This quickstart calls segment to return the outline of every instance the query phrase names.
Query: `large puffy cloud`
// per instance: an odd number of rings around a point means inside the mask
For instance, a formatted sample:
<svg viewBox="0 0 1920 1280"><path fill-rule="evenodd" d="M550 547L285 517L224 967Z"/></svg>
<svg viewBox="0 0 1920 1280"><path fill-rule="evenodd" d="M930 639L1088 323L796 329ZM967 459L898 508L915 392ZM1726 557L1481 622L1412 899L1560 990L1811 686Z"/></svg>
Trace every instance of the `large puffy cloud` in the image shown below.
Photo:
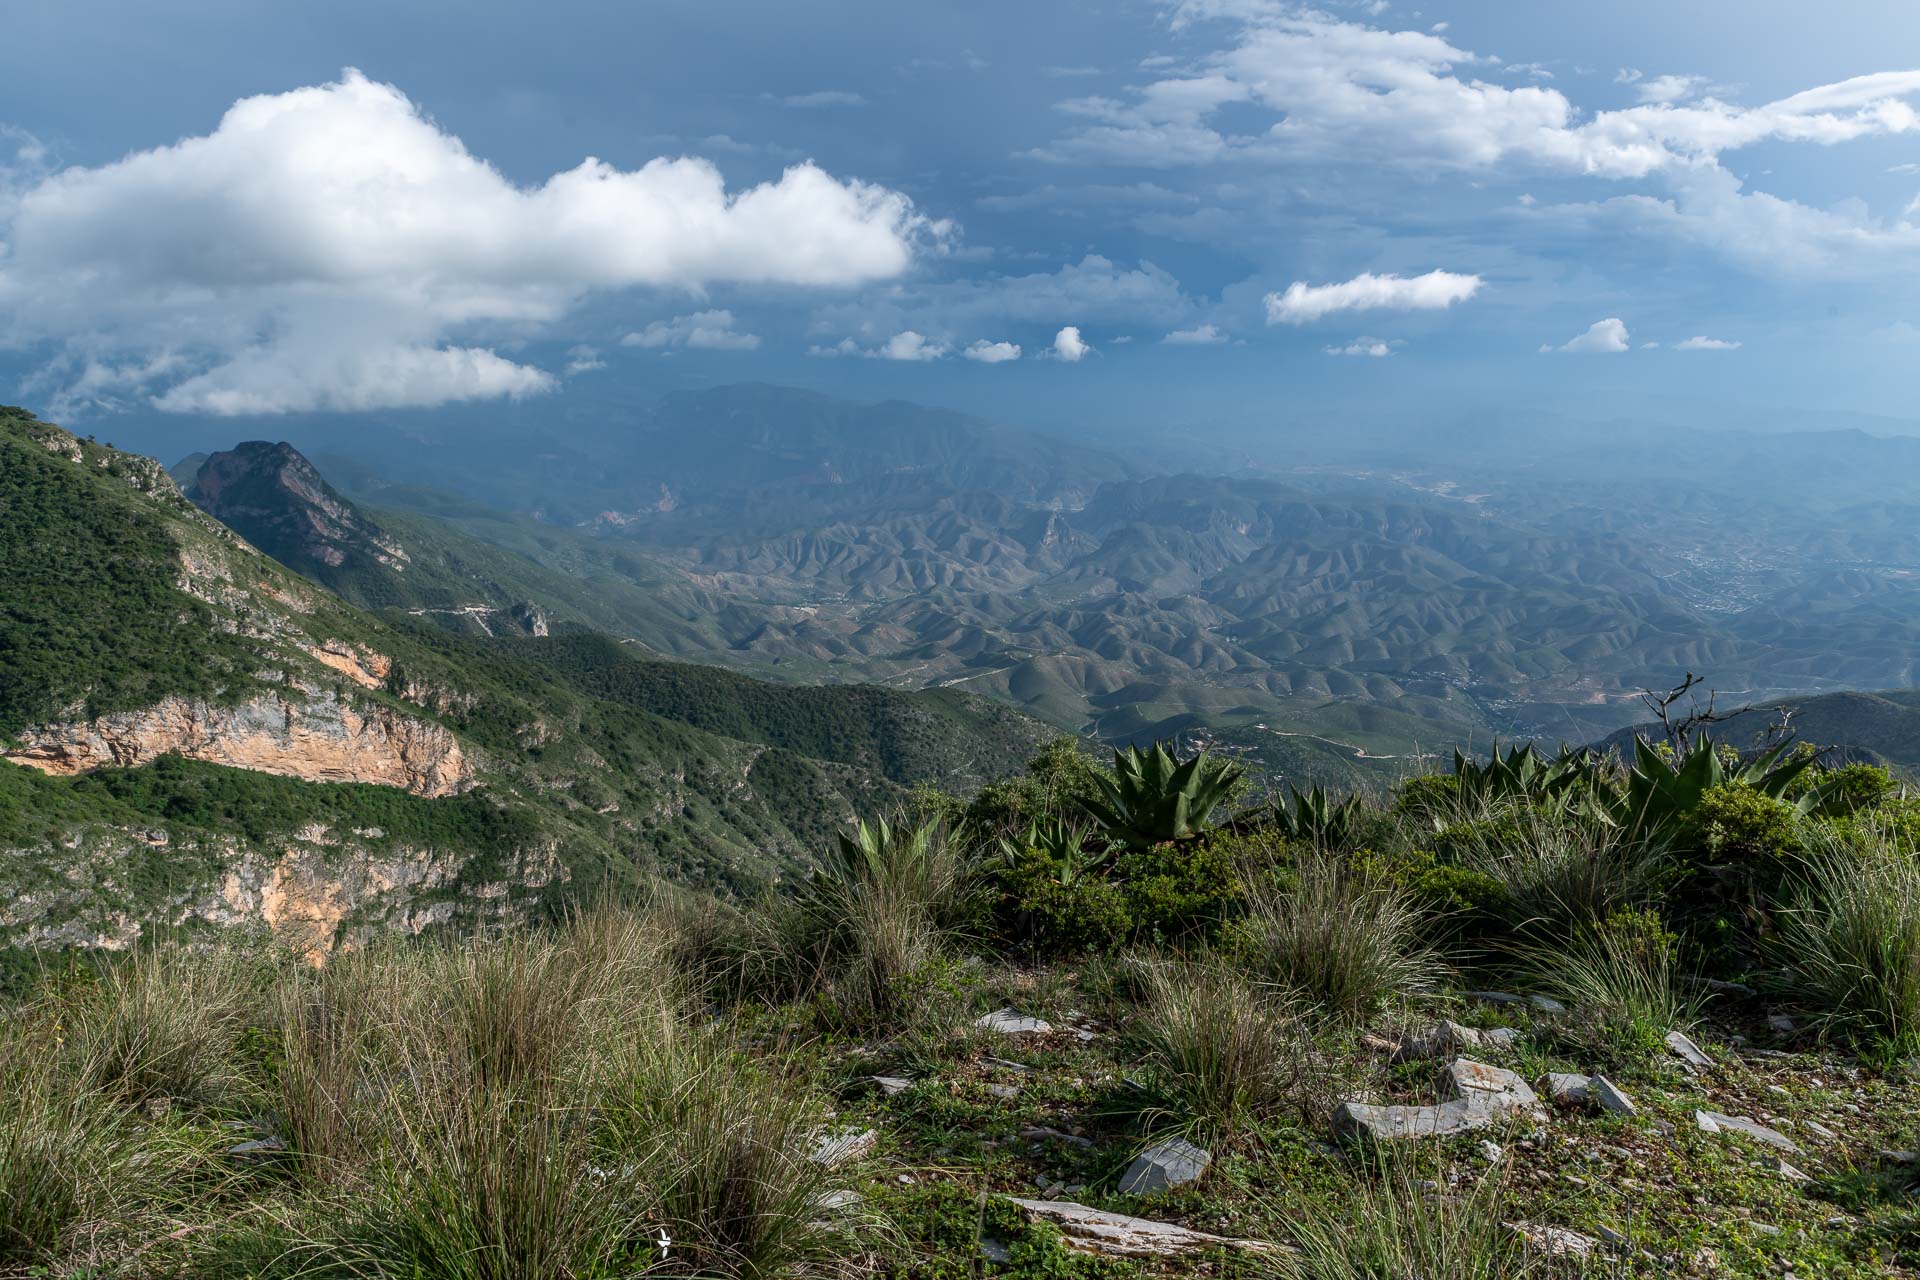
<svg viewBox="0 0 1920 1280"><path fill-rule="evenodd" d="M1474 296L1484 284L1479 276L1436 270L1414 277L1364 273L1348 281L1324 285L1310 285L1301 281L1293 282L1284 293L1269 293L1264 299L1268 323L1306 324L1337 312L1364 310L1442 310Z"/></svg>
<svg viewBox="0 0 1920 1280"><path fill-rule="evenodd" d="M1695 77L1667 76L1646 83L1641 106L1585 114L1561 91L1538 85L1511 87L1458 72L1498 63L1453 45L1437 32L1397 31L1346 21L1301 5L1241 0L1190 0L1175 11L1179 25L1222 18L1236 25L1235 41L1190 72L1149 82L1127 99L1085 98L1060 104L1080 125L1036 154L1045 159L1167 166L1205 163L1230 154L1308 154L1393 159L1428 165L1481 169L1511 157L1570 171L1624 179L1708 161L1724 152L1775 139L1831 144L1863 136L1920 130L1920 117L1909 100L1920 94L1920 70L1875 73L1809 90L1751 108L1695 95L1707 87ZM1277 117L1262 133L1230 132L1222 125L1222 109L1241 103Z"/></svg>
<svg viewBox="0 0 1920 1280"><path fill-rule="evenodd" d="M471 331L526 329L553 321L589 291L638 287L696 291L713 284L845 287L898 276L910 266L920 241L946 234L897 192L796 164L776 180L730 193L718 168L701 158L661 158L628 172L591 158L535 187L518 187L423 115L398 89L347 71L339 82L238 101L210 134L132 155L110 165L54 172L3 204L8 255L0 264L1 341L61 343L68 398L84 390L85 369L162 367L189 375L141 385L120 374L121 393L148 394L163 409L234 412L417 405L543 389L548 376L458 338Z"/></svg>

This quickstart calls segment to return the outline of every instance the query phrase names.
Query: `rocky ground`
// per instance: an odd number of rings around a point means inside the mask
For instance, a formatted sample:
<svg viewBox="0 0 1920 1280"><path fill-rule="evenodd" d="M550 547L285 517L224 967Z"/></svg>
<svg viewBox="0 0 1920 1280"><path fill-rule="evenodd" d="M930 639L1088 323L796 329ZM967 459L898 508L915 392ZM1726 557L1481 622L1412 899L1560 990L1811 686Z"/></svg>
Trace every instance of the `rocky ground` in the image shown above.
<svg viewBox="0 0 1920 1280"><path fill-rule="evenodd" d="M868 1174L856 1193L900 1232L888 1272L909 1277L1283 1274L1304 1225L1402 1219L1468 1237L1484 1227L1525 1242L1519 1270L1458 1259L1458 1274L1896 1276L1920 1274L1920 1088L1821 1047L1804 1031L1737 992L1722 992L1713 1018L1645 1068L1606 1077L1553 1051L1554 1002L1458 997L1316 1045L1293 1106L1229 1147L1212 1153L1140 1122L1125 1002L1109 995L1110 973L1007 974L981 996L1005 1005L943 1039L850 1045L839 1059L842 1134Z"/></svg>

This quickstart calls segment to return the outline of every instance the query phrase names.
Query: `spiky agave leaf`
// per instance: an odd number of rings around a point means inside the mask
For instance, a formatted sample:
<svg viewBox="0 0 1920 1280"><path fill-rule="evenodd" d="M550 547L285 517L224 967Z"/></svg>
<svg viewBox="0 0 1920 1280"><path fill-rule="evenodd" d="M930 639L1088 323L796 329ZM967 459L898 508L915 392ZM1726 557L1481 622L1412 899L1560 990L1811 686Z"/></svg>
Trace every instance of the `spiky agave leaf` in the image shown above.
<svg viewBox="0 0 1920 1280"><path fill-rule="evenodd" d="M1097 778L1101 799L1079 801L1088 814L1116 841L1134 847L1193 838L1203 831L1212 812L1230 796L1245 774L1239 764L1201 752L1184 761L1177 760L1164 743L1157 742L1145 752L1133 747L1116 751L1113 778Z"/></svg>

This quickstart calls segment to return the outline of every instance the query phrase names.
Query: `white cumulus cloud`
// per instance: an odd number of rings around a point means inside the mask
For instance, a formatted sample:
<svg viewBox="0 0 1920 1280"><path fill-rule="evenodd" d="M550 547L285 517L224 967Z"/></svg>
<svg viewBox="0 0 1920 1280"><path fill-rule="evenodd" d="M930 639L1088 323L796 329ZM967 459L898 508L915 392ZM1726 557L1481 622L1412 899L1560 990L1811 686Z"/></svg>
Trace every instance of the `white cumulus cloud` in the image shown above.
<svg viewBox="0 0 1920 1280"><path fill-rule="evenodd" d="M1068 362L1078 362L1093 349L1083 338L1080 329L1076 326L1065 326L1056 333L1053 343L1053 352L1056 358Z"/></svg>
<svg viewBox="0 0 1920 1280"><path fill-rule="evenodd" d="M1727 351L1739 349L1743 344L1738 341L1729 341L1701 335L1695 335L1675 344L1675 349L1683 351Z"/></svg>
<svg viewBox="0 0 1920 1280"><path fill-rule="evenodd" d="M663 321L654 321L641 330L625 334L620 341L623 346L650 349L676 347L712 350L755 350L762 344L759 335L737 331L736 318L730 310L719 309L697 312Z"/></svg>
<svg viewBox="0 0 1920 1280"><path fill-rule="evenodd" d="M1484 284L1480 276L1436 270L1414 277L1365 273L1345 282L1314 286L1301 281L1293 282L1284 293L1269 293L1265 298L1267 323L1305 324L1337 312L1380 309L1406 311L1444 309L1474 296Z"/></svg>
<svg viewBox="0 0 1920 1280"><path fill-rule="evenodd" d="M694 292L711 285L845 286L900 276L924 242L944 238L951 228L923 217L904 194L799 163L774 180L730 192L716 166L697 157L660 158L626 171L591 157L533 187L517 186L424 114L399 90L349 70L333 83L239 100L210 132L100 166L61 169L1 203L0 346L52 345L59 353L43 378L63 390L70 410L146 400L166 410L227 413L415 406L548 389L552 377L499 355L490 344L553 322L591 291L641 287ZM120 381L87 378L93 369L120 369ZM144 383L127 371L162 370Z"/></svg>
<svg viewBox="0 0 1920 1280"><path fill-rule="evenodd" d="M1548 345L1541 348L1543 352L1552 351L1588 354L1607 354L1627 352L1630 348L1628 328L1620 318L1607 318L1596 322L1586 331L1558 347Z"/></svg>
<svg viewBox="0 0 1920 1280"><path fill-rule="evenodd" d="M1018 360L1021 355L1021 345L1005 341L990 341L981 338L968 346L963 353L967 359L983 363L994 364Z"/></svg>

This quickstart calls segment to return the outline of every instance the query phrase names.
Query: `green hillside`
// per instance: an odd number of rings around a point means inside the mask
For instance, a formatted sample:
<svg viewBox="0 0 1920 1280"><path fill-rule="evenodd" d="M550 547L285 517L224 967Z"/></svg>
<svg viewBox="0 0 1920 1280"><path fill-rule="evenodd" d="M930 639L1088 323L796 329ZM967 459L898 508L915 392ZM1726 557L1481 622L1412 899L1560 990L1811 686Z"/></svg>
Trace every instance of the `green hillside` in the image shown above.
<svg viewBox="0 0 1920 1280"><path fill-rule="evenodd" d="M289 876L339 931L379 915L398 893L408 922L541 910L661 876L746 893L805 866L847 820L897 805L922 782L964 792L1015 768L1047 732L1022 714L955 694L768 687L735 675L628 659L614 642L574 638L516 648L395 614L369 615L266 558L184 500L158 464L82 442L17 410L0 422L0 694L0 861L17 906L0 910L0 937L101 941L126 922L161 914L193 921L291 909ZM423 743L437 751L434 786L369 785L417 765Z"/></svg>

